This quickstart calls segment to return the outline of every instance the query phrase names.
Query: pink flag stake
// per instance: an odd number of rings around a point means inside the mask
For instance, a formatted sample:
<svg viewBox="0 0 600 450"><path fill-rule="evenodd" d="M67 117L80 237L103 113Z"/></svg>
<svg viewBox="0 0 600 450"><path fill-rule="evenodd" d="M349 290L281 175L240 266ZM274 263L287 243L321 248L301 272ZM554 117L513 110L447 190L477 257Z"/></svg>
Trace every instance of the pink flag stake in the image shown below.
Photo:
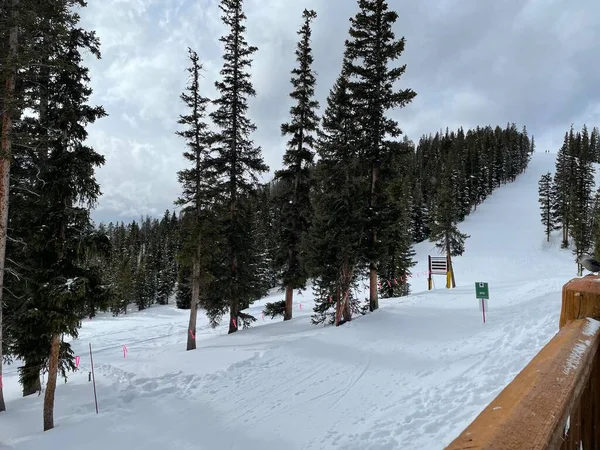
<svg viewBox="0 0 600 450"><path fill-rule="evenodd" d="M302 303L300 303L299 305L300 311L302 308Z"/></svg>
<svg viewBox="0 0 600 450"><path fill-rule="evenodd" d="M265 318L265 315L263 311L262 315L262 319L264 322Z"/></svg>
<svg viewBox="0 0 600 450"><path fill-rule="evenodd" d="M80 360L80 356L76 356L75 359L75 365L77 369L79 366Z"/></svg>
<svg viewBox="0 0 600 450"><path fill-rule="evenodd" d="M124 358L126 358L126 354L128 350L127 349L126 345L123 345L123 350Z"/></svg>

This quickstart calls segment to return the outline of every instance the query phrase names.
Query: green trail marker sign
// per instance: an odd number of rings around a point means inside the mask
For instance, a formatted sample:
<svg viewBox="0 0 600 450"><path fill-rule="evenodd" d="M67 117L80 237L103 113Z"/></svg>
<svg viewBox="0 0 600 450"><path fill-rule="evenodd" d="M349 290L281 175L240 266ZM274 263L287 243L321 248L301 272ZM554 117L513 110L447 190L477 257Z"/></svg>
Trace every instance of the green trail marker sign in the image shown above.
<svg viewBox="0 0 600 450"><path fill-rule="evenodd" d="M487 301L489 298L489 288L487 282L475 282L476 297L480 302L480 310L482 311L483 319L483 323L485 323L485 313L487 306Z"/></svg>
<svg viewBox="0 0 600 450"><path fill-rule="evenodd" d="M475 283L476 293L476 298L479 299L489 299L489 290L488 283L486 282L477 282Z"/></svg>

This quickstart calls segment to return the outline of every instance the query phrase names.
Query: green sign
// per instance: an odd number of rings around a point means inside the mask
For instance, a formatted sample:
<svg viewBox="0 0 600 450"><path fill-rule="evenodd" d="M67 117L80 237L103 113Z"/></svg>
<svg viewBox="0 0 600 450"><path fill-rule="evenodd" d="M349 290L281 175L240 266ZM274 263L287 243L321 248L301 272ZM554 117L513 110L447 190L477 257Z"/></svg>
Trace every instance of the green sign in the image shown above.
<svg viewBox="0 0 600 450"><path fill-rule="evenodd" d="M476 282L475 284L476 294L476 298L479 299L489 299L489 292L488 283L486 282Z"/></svg>

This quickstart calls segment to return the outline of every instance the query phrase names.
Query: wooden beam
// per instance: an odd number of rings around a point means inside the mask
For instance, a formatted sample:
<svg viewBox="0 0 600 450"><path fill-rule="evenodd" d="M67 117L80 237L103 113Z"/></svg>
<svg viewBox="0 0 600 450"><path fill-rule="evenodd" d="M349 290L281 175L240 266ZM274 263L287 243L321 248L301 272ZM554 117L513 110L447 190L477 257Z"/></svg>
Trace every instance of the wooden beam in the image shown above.
<svg viewBox="0 0 600 450"><path fill-rule="evenodd" d="M445 450L522 450L561 449L565 436L565 426L571 412L578 409L581 397L588 384L600 342L600 322L593 319L580 319L566 324L558 333L490 404L459 437L458 436Z"/></svg>
<svg viewBox="0 0 600 450"><path fill-rule="evenodd" d="M600 276L585 276L587 277L573 279L563 286L562 297L562 305L559 326L561 329L568 321L589 317L596 318L600 318Z"/></svg>

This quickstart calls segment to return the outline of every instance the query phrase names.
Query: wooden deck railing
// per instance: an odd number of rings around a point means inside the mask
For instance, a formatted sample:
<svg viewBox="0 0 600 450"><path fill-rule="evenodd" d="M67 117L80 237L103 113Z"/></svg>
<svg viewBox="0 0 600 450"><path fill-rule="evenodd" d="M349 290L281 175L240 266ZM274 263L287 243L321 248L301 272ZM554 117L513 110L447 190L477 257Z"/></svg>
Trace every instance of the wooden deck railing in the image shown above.
<svg viewBox="0 0 600 450"><path fill-rule="evenodd" d="M445 450L467 449L508 450L600 450L600 321L595 319L600 317L600 277L592 276L572 280L564 286L559 331L551 340L516 377Z"/></svg>

